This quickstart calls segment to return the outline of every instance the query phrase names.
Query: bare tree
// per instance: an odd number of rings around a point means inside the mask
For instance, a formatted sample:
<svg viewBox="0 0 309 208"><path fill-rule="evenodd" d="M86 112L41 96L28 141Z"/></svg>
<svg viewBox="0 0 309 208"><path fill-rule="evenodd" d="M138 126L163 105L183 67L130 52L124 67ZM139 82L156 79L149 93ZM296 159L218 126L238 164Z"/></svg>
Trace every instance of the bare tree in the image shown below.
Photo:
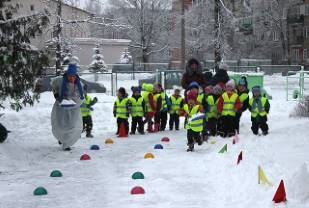
<svg viewBox="0 0 309 208"><path fill-rule="evenodd" d="M283 58L291 65L290 42L290 38L288 28L288 20L287 16L296 11L295 9L292 9L295 4L299 3L299 0L253 0L252 7L253 11L254 23L254 27L262 32L265 31L266 37L262 36L263 37L259 40L262 45L264 42L264 46L269 47L269 41L280 41L282 52Z"/></svg>
<svg viewBox="0 0 309 208"><path fill-rule="evenodd" d="M109 2L113 7L110 11L116 18L120 18L124 24L128 24L130 27L130 29L126 31L126 38L132 40L132 44L130 46L130 51L143 63L147 63L150 61L150 57L155 54L166 52L168 51L168 34L171 25L170 12L169 10L170 6L169 2L165 0L113 0Z"/></svg>

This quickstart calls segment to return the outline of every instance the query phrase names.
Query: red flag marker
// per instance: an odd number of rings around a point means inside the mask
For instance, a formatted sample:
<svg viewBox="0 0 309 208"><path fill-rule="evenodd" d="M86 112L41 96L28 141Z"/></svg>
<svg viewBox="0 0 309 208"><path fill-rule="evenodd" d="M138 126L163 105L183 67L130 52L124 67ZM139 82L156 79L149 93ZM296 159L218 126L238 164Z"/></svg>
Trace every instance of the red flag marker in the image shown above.
<svg viewBox="0 0 309 208"><path fill-rule="evenodd" d="M287 201L286 196L286 194L283 180L281 180L280 184L274 196L273 201L276 203L284 202Z"/></svg>
<svg viewBox="0 0 309 208"><path fill-rule="evenodd" d="M237 166L243 158L242 157L242 150L238 156L237 162Z"/></svg>

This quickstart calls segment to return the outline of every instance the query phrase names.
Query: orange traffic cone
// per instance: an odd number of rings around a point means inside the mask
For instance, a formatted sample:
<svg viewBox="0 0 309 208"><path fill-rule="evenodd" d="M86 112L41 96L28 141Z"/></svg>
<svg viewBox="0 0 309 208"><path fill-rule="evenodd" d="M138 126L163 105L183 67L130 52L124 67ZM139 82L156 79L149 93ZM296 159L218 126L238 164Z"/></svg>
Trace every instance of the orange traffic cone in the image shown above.
<svg viewBox="0 0 309 208"><path fill-rule="evenodd" d="M280 184L277 190L273 199L274 202L277 203L283 202L287 201L286 196L286 194L283 180L281 180Z"/></svg>
<svg viewBox="0 0 309 208"><path fill-rule="evenodd" d="M237 166L238 165L242 159L242 150L238 156L237 162Z"/></svg>
<svg viewBox="0 0 309 208"><path fill-rule="evenodd" d="M126 130L125 125L126 124L122 123L120 125L119 133L118 137L123 137L121 138L125 137L128 137Z"/></svg>

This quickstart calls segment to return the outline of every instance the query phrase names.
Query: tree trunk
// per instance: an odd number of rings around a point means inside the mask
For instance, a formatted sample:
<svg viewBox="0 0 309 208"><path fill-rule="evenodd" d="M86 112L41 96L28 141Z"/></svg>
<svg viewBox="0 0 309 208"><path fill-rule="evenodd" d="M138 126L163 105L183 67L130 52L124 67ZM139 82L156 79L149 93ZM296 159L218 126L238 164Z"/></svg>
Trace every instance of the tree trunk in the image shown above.
<svg viewBox="0 0 309 208"><path fill-rule="evenodd" d="M214 53L214 57L215 61L214 65L215 71L218 71L220 62L221 62L221 51L220 53L221 48L221 44L219 39L218 39L220 31L220 0L215 0L215 4L214 13L215 23L214 27L215 31L215 35L214 40L215 38Z"/></svg>

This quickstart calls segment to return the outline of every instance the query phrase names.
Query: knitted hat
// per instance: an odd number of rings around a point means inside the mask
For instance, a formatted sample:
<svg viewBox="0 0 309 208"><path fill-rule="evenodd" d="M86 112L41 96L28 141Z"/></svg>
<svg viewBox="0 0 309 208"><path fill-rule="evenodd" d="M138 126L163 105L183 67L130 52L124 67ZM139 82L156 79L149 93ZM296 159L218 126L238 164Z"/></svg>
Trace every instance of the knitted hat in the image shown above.
<svg viewBox="0 0 309 208"><path fill-rule="evenodd" d="M197 93L193 91L189 91L189 92L187 96L188 100L192 100L196 101L197 99Z"/></svg>
<svg viewBox="0 0 309 208"><path fill-rule="evenodd" d="M230 87L234 89L235 89L235 81L232 79L230 80L226 83L226 87Z"/></svg>
<svg viewBox="0 0 309 208"><path fill-rule="evenodd" d="M252 88L252 92L261 92L260 86L253 86Z"/></svg>
<svg viewBox="0 0 309 208"><path fill-rule="evenodd" d="M76 75L77 73L77 68L75 64L69 64L68 67L67 71L67 75Z"/></svg>
<svg viewBox="0 0 309 208"><path fill-rule="evenodd" d="M194 81L190 83L188 88L190 89L195 88L199 89L197 88L199 88L199 84L195 81Z"/></svg>
<svg viewBox="0 0 309 208"><path fill-rule="evenodd" d="M139 86L135 86L137 87L132 86L131 89L133 93L137 92L141 92L141 87Z"/></svg>
<svg viewBox="0 0 309 208"><path fill-rule="evenodd" d="M126 91L125 88L121 87L120 87L118 91L122 96L125 96L126 95Z"/></svg>

